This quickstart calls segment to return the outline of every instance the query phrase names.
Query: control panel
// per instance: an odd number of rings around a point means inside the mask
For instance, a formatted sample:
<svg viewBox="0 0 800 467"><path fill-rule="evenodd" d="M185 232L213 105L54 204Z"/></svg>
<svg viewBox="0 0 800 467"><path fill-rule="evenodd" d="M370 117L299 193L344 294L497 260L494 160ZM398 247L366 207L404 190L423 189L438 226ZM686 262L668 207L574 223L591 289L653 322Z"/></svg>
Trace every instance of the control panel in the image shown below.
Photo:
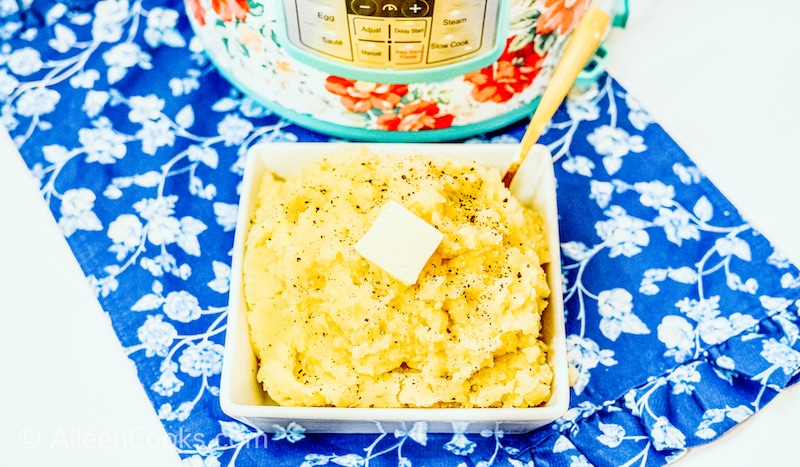
<svg viewBox="0 0 800 467"><path fill-rule="evenodd" d="M506 39L497 36L506 29L498 24L508 19L502 16L501 4L507 0L283 0L286 42L281 45L298 58L325 69L328 64L335 68L339 64L343 69L394 70L432 70L455 63L474 62L474 70L494 60L502 51Z"/></svg>

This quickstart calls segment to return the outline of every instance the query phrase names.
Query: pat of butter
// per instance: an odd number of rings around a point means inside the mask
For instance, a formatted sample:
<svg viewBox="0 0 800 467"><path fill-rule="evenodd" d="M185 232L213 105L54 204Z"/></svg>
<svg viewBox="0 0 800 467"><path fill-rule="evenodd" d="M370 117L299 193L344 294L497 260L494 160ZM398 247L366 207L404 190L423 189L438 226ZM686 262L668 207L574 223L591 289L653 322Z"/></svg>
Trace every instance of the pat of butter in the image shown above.
<svg viewBox="0 0 800 467"><path fill-rule="evenodd" d="M382 209L378 217L363 237L355 244L355 248L364 258L373 263L397 279L408 285L416 283L421 271L442 240L443 234L426 222L396 202L390 200Z"/></svg>

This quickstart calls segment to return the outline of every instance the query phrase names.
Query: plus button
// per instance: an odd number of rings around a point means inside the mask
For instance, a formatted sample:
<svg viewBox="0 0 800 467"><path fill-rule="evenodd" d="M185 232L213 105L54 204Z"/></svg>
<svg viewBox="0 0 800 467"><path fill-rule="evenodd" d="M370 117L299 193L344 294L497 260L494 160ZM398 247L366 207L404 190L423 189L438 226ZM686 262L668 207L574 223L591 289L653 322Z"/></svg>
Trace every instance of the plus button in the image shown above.
<svg viewBox="0 0 800 467"><path fill-rule="evenodd" d="M424 17L428 15L430 7L427 1L423 0L408 0L403 3L402 10L403 15L407 17Z"/></svg>

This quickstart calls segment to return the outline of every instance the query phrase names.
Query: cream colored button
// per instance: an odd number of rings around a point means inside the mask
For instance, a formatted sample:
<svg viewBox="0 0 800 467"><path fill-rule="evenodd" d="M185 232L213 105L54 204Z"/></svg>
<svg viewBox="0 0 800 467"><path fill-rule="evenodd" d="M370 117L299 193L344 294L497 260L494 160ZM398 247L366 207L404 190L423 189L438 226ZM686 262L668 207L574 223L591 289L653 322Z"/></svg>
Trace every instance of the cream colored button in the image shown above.
<svg viewBox="0 0 800 467"><path fill-rule="evenodd" d="M427 37L428 23L424 20L395 20L392 25L391 30L391 36L393 41L408 42L413 42L422 41Z"/></svg>
<svg viewBox="0 0 800 467"><path fill-rule="evenodd" d="M434 3L434 20L431 25L430 32L430 42L428 56L428 63L439 63L459 60L480 51L481 47L485 6L483 2L464 1Z"/></svg>
<svg viewBox="0 0 800 467"><path fill-rule="evenodd" d="M389 63L389 48L387 44L370 42L358 42L356 45L358 59L364 63L381 64Z"/></svg>
<svg viewBox="0 0 800 467"><path fill-rule="evenodd" d="M335 30L325 30L319 31L308 40L304 39L304 44L313 49L336 57L348 60L352 60L352 55L350 48L349 38L344 38Z"/></svg>
<svg viewBox="0 0 800 467"><path fill-rule="evenodd" d="M375 19L353 18L355 36L359 39L366 40L370 40L383 41L389 39L389 23L381 19Z"/></svg>
<svg viewBox="0 0 800 467"><path fill-rule="evenodd" d="M300 42L308 48L336 57L347 60L353 59L350 43L345 7L336 7L315 2L298 2L299 12L299 32Z"/></svg>
<svg viewBox="0 0 800 467"><path fill-rule="evenodd" d="M445 8L450 11L454 10L458 10L473 11L473 12L483 14L483 12L486 8L486 2L482 0L449 0Z"/></svg>
<svg viewBox="0 0 800 467"><path fill-rule="evenodd" d="M422 63L424 55L424 48L423 44L415 43L406 43L404 44L396 43L393 48L393 62L399 65L413 65Z"/></svg>
<svg viewBox="0 0 800 467"><path fill-rule="evenodd" d="M313 26L317 27L321 26L328 27L339 27L346 26L346 10L331 5L319 4L320 3L306 1L298 5L298 18L301 25Z"/></svg>
<svg viewBox="0 0 800 467"><path fill-rule="evenodd" d="M459 58L474 53L479 50L479 45L475 45L475 39L470 34L460 35L448 34L437 40L431 40L430 44L430 48L428 56L428 62L432 63Z"/></svg>
<svg viewBox="0 0 800 467"><path fill-rule="evenodd" d="M461 28L469 25L470 22L468 17L460 10L454 10L445 18L443 18L441 24L446 27L456 27Z"/></svg>

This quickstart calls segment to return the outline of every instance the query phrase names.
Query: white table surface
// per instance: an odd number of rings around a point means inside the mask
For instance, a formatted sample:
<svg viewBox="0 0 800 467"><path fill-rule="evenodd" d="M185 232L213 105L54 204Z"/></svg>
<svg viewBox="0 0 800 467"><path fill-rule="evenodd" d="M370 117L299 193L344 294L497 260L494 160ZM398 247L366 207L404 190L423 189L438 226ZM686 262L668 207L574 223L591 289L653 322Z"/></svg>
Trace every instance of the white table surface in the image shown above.
<svg viewBox="0 0 800 467"><path fill-rule="evenodd" d="M800 2L789 0L746 1L742 0L632 0L629 27L610 36L610 72L633 94L752 223L796 264L800 264L800 178L800 151L796 142L800 132L800 38L796 23L800 15ZM15 153L4 129L0 129L0 289L3 317L0 335L0 464L17 466L74 465L88 466L177 466L181 464L137 379L134 365L124 356L107 318L89 289L78 266L21 159ZM785 465L788 459L796 458L796 424L800 417L800 388L790 388L759 413L712 444L696 448L676 463L681 467L717 465Z"/></svg>

